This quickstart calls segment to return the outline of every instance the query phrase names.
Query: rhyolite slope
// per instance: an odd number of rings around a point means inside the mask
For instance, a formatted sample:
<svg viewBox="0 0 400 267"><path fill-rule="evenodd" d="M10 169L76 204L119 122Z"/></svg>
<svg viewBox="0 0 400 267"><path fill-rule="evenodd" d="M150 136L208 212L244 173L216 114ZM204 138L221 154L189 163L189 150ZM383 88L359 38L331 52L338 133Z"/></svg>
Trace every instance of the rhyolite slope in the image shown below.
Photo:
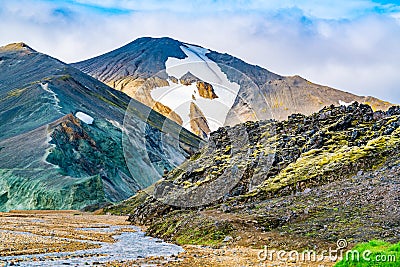
<svg viewBox="0 0 400 267"><path fill-rule="evenodd" d="M291 114L298 113L309 115L331 104L350 103L354 101L371 105L374 110L385 110L390 107L390 103L368 96L360 96L310 82L299 76L286 77L273 73L262 67L249 64L228 54L224 54L169 38L158 38L142 37L122 47L97 57L73 64L77 68L112 87L125 93L180 123L189 112L180 112L179 108L187 102L195 103L199 108L202 102L207 101L218 108L228 105L227 112L222 119L217 114L222 111L215 108L215 112L205 113L211 110L210 106L200 109L206 115L206 120L209 124L218 118L220 124L232 126L240 122L271 119L284 120ZM158 87L164 88L165 94L169 94L180 83L186 86L200 82L210 85L209 91L214 95L210 100L204 100L200 91L200 96L184 99L184 93L179 97L175 97L176 103L169 102L162 98L158 101L152 97L151 91ZM171 77L168 73L177 68L187 68L180 72L181 77ZM203 127L193 123L191 127L186 127L202 136L205 132L197 130ZM214 89L219 83L224 89L215 94ZM232 102L227 100L229 94L235 94ZM220 71L218 80L209 80ZM201 90L199 88L187 89L188 90ZM172 109L171 103L178 108ZM222 82L226 78L230 83ZM238 91L235 86L239 87Z"/></svg>
<svg viewBox="0 0 400 267"><path fill-rule="evenodd" d="M224 239L232 243L260 248L265 245L274 248L298 249L303 248L325 248L335 246L337 239L344 238L351 244L374 239L382 239L393 243L400 241L400 158L398 152L400 148L400 107L392 107L386 112L374 112L370 106L355 103L349 106L329 106L309 116L294 114L283 122L271 121L248 122L231 127L225 127L211 134L211 138L203 149L170 173L162 180L119 205L108 208L105 212L129 214L131 223L149 225L147 233L183 244L221 244ZM247 136L243 146L237 146L237 140L232 136ZM186 193L186 203L196 200L199 205L186 206L184 201L177 201ZM177 197L175 202L169 195ZM232 183L229 188L223 184ZM221 187L228 190L220 191Z"/></svg>
<svg viewBox="0 0 400 267"><path fill-rule="evenodd" d="M0 212L15 209L79 209L90 206L97 207L105 203L121 201L133 195L136 191L157 181L166 169L170 169L180 163L196 149L200 140L195 136L151 109L74 68L56 59L35 51L25 44L20 43L0 47Z"/></svg>

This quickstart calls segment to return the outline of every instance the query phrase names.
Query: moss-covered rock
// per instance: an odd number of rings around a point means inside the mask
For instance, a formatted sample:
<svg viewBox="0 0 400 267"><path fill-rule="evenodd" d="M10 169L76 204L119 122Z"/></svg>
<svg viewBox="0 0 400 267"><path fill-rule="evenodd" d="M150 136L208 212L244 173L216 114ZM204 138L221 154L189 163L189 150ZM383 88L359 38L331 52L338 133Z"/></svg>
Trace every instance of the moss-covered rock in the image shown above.
<svg viewBox="0 0 400 267"><path fill-rule="evenodd" d="M282 122L271 121L249 122L232 127L221 128L211 134L209 142L200 152L184 163L147 191L148 196L138 195L118 206L110 207L107 211L118 210L122 206L130 215L131 222L150 225L150 234L171 238L170 232L174 229L173 240L182 243L191 243L186 238L188 232L200 233L201 225L196 221L211 220L200 210L221 211L225 214L213 219L222 222L231 223L231 235L235 234L247 227L234 223L236 216L248 218L260 231L290 235L295 234L300 238L315 238L325 242L333 242L339 237L347 238L351 241L366 241L376 237L394 242L399 238L387 228L388 223L398 230L400 223L400 215L398 210L391 207L398 207L398 179L400 172L400 163L398 153L400 146L400 107L394 107L385 112L374 112L369 106L355 103L347 107L326 107L319 112L308 116L295 114ZM235 182L228 191L220 192L218 197L199 207L187 207L170 204L153 192L169 183L180 187L179 192L213 192L200 190L208 185L218 188L217 183ZM236 170L242 170L238 179L224 174ZM238 146L236 138L245 137L246 145ZM170 222L177 227L167 228L165 222ZM201 198L209 198L208 194L202 194ZM179 230L185 224L185 231ZM384 215L385 220L379 220ZM202 238L196 235L196 239Z"/></svg>

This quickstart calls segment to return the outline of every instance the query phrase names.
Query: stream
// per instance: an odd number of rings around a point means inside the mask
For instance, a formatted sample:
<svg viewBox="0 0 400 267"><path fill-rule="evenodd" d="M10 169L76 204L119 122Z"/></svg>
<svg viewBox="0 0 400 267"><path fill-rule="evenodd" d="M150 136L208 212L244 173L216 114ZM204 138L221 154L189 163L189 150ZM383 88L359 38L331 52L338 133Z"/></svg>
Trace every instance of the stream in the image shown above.
<svg viewBox="0 0 400 267"><path fill-rule="evenodd" d="M17 260L13 266L41 266L45 267L62 266L76 266L99 265L112 261L119 261L121 262L154 256L173 257L184 251L181 247L173 244L166 243L159 239L146 236L138 227L132 226L109 226L102 228L79 228L79 230L103 232L113 232L120 229L122 233L112 237L117 241L113 243L101 242L96 242L81 240L83 242L101 244L101 248L73 251L75 252L57 252L41 254L13 256L0 257L0 266L10 266L8 262ZM135 232L129 231L124 232L123 229L135 230Z"/></svg>

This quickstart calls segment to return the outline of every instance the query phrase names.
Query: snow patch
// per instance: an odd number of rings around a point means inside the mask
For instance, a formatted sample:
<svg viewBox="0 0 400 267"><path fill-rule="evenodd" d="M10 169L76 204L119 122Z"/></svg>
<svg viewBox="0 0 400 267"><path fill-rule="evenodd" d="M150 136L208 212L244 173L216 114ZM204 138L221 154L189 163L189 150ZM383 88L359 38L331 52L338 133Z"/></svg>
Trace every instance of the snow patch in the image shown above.
<svg viewBox="0 0 400 267"><path fill-rule="evenodd" d="M56 93L50 89L48 83L40 83L41 88L45 91L51 94L55 102L56 107L59 111L61 108L60 104L59 106L60 101Z"/></svg>
<svg viewBox="0 0 400 267"><path fill-rule="evenodd" d="M123 130L124 127L118 122L114 120L108 119L106 119L107 121L111 123L114 127L119 128L121 130Z"/></svg>
<svg viewBox="0 0 400 267"><path fill-rule="evenodd" d="M41 160L41 162L45 163L46 164L50 165L54 167L59 168L59 166L54 164L47 161L47 157L56 146L55 144L51 144L52 137L51 136L52 132L49 125L47 125L46 130L46 143L48 144L48 148L45 149L45 152Z"/></svg>
<svg viewBox="0 0 400 267"><path fill-rule="evenodd" d="M76 117L82 121L87 124L92 124L94 120L91 116L82 112L77 112L75 115Z"/></svg>
<svg viewBox="0 0 400 267"><path fill-rule="evenodd" d="M180 47L187 57L183 59L169 57L166 62L166 71L169 76L173 76L178 79L188 72L188 71L201 80L212 85L215 93L219 97L214 99L207 99L200 96L195 83L188 86L180 84L176 84L169 80L169 86L155 88L151 91L151 95L154 100L158 101L174 110L184 121L182 126L191 131L189 114L190 112L190 103L193 102L199 107L204 114L208 122L211 131L215 131L224 124L226 117L236 98L240 88L239 84L235 83L229 81L226 75L215 62L209 59L206 55L210 50L191 45L186 45ZM195 99L191 98L193 94Z"/></svg>
<svg viewBox="0 0 400 267"><path fill-rule="evenodd" d="M339 105L346 106L346 107L349 106L355 102L356 101L352 101L348 103L344 101L340 100L338 101L339 103Z"/></svg>

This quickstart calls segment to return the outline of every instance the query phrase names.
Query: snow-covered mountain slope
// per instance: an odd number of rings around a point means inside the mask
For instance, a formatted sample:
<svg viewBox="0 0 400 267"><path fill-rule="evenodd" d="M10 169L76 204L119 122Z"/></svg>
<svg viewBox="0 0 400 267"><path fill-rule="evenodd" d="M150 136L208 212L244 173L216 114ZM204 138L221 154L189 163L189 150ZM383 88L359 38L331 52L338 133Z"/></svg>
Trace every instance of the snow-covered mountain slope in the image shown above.
<svg viewBox="0 0 400 267"><path fill-rule="evenodd" d="M183 59L178 59L173 57L169 57L166 62L166 71L169 77L174 77L180 79L189 72L200 81L210 84L216 97L210 98L202 96L196 82L189 84L177 83L168 78L169 86L159 87L155 88L150 92L153 99L169 107L177 113L182 119L184 127L192 131L194 127L190 127L190 121L194 119L190 117L190 107L193 102L202 112L211 131L215 131L224 124L226 117L236 98L239 91L240 87L237 83L230 82L227 77L216 63L209 59L206 55L209 51L203 48L186 44L180 47L187 57Z"/></svg>
<svg viewBox="0 0 400 267"><path fill-rule="evenodd" d="M387 109L391 104L372 97L359 96L324 86L312 83L298 76L286 77L273 73L261 67L252 65L227 54L223 54L198 46L185 43L169 38L153 38L145 37L136 40L120 48L106 54L72 65L116 89L121 91L149 106L199 135L203 136L223 125L231 125L250 120L272 119L282 120L294 113L300 113L308 115L319 110L325 106L338 105L343 102L349 103L353 101L370 104L374 109ZM197 118L190 117L190 109L192 105L192 111L196 110ZM200 127L196 124L200 121L207 122Z"/></svg>

